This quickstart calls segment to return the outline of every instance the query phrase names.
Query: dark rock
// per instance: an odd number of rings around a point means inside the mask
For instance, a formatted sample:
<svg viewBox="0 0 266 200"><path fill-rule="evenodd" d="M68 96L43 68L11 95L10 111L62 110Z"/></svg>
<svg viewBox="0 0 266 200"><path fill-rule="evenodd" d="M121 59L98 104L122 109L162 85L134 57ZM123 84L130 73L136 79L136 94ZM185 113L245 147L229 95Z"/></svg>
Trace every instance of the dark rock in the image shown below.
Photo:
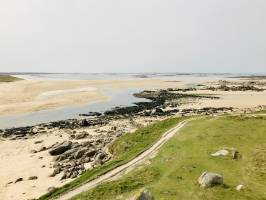
<svg viewBox="0 0 266 200"><path fill-rule="evenodd" d="M23 181L23 178L19 178L17 179L16 179L15 183Z"/></svg>
<svg viewBox="0 0 266 200"><path fill-rule="evenodd" d="M70 141L66 141L52 148L49 152L51 155L58 155L63 153L71 148L72 142Z"/></svg>
<svg viewBox="0 0 266 200"><path fill-rule="evenodd" d="M79 150L74 154L74 158L77 159L81 158L85 153L87 150L88 149L84 148Z"/></svg>
<svg viewBox="0 0 266 200"><path fill-rule="evenodd" d="M27 179L30 180L37 180L39 178L36 176L31 176Z"/></svg>
<svg viewBox="0 0 266 200"><path fill-rule="evenodd" d="M30 153L37 153L37 150L31 150Z"/></svg>
<svg viewBox="0 0 266 200"><path fill-rule="evenodd" d="M71 174L70 178L72 178L72 179L77 177L78 176L78 172L76 171L75 171Z"/></svg>
<svg viewBox="0 0 266 200"><path fill-rule="evenodd" d="M85 132L82 133L75 136L75 139L80 140L78 139L83 139L89 135Z"/></svg>

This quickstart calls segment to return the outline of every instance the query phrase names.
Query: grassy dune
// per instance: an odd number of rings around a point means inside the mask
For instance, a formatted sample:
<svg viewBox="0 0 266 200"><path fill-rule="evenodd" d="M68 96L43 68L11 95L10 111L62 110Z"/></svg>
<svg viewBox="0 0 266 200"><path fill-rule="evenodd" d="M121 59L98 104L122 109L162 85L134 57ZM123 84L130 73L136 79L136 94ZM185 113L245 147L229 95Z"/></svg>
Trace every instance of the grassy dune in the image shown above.
<svg viewBox="0 0 266 200"><path fill-rule="evenodd" d="M103 165L92 170L88 170L81 176L68 184L67 184L60 188L57 188L56 190L41 197L39 200L43 200L52 199L57 196L76 187L93 179L100 175L105 173L115 168L116 167L128 162L134 158L139 154L148 148L160 138L164 132L175 126L175 125L184 118L173 118L158 122L143 128L139 129L133 133L129 133L123 136L113 143L110 149L115 157L110 161ZM148 183L152 177L156 177L158 172L149 171L146 179ZM139 183L133 183L137 185ZM143 180L141 178L139 181Z"/></svg>
<svg viewBox="0 0 266 200"><path fill-rule="evenodd" d="M8 75L0 75L0 82L12 82L22 80L22 79L12 76Z"/></svg>
<svg viewBox="0 0 266 200"><path fill-rule="evenodd" d="M103 184L87 192L80 195L73 199L78 200L92 199L97 200L109 199L111 200L118 199L126 199L140 189L145 187L150 189L154 195L156 200L172 200L176 199L193 200L252 200L266 200L266 117L235 117L225 116L227 117L206 118L193 121L182 130L180 135L177 135L164 145L157 156L152 160L151 164L137 169L118 180ZM224 185L215 187L208 189L202 189L198 186L197 180L201 173L206 170L219 173L224 176ZM224 147L233 147L238 149L242 156L242 158L235 160L230 157L211 157L210 154ZM236 192L235 187L239 184L244 184L247 188L241 192Z"/></svg>

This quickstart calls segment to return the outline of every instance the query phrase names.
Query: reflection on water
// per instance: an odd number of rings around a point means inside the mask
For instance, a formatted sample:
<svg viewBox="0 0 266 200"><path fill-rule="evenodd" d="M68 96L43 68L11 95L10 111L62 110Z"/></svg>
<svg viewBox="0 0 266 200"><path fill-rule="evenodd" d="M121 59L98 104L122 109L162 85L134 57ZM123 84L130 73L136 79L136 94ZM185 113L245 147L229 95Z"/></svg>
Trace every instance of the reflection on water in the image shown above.
<svg viewBox="0 0 266 200"><path fill-rule="evenodd" d="M77 118L79 114L91 112L103 112L109 109L113 108L117 106L128 106L133 105L134 102L147 101L149 100L145 99L137 98L132 95L134 93L143 90L139 88L137 89L118 90L104 89L102 91L103 93L110 97L110 100L106 101L91 103L86 105L78 106L74 106L54 109L52 110L41 111L28 114L19 115L11 116L4 116L0 117L0 129L32 125L54 121L56 121L73 118Z"/></svg>

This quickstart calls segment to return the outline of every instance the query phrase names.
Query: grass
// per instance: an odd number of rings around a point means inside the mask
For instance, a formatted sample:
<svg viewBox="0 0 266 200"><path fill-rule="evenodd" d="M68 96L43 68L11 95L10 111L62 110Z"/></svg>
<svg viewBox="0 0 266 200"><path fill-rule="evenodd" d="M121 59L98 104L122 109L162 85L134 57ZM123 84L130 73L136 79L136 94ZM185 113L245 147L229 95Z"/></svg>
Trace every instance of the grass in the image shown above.
<svg viewBox="0 0 266 200"><path fill-rule="evenodd" d="M204 200L266 200L266 194L266 117L235 117L225 116L223 117L209 118L199 119L191 122L185 128L181 130L181 134L175 136L163 146L158 155L152 160L151 164L141 167L117 180L103 184L76 197L74 200L83 200L92 199L101 200L106 199L110 200L119 199L126 199L131 196L142 188L149 188L154 195L156 200L173 200L177 199ZM201 173L206 170L222 174L224 177L224 185L202 190L197 184L197 180ZM240 159L235 160L230 157L211 157L210 154L224 147L236 147L242 156ZM244 184L247 188L241 192L236 192L235 187L240 184ZM152 172L156 172L155 176L148 176Z"/></svg>
<svg viewBox="0 0 266 200"><path fill-rule="evenodd" d="M52 192L48 193L38 199L43 200L52 199L85 183L115 168L116 167L121 165L133 159L139 154L150 147L153 144L161 137L163 133L173 127L180 121L185 118L170 118L172 119L167 119L139 129L133 133L126 134L117 140L111 145L110 150L114 156L112 160L97 168L87 171L78 178L71 182L61 187L56 189ZM149 175L148 175L148 177L154 177Z"/></svg>
<svg viewBox="0 0 266 200"><path fill-rule="evenodd" d="M0 82L12 82L16 81L23 80L23 79L8 75L0 75Z"/></svg>

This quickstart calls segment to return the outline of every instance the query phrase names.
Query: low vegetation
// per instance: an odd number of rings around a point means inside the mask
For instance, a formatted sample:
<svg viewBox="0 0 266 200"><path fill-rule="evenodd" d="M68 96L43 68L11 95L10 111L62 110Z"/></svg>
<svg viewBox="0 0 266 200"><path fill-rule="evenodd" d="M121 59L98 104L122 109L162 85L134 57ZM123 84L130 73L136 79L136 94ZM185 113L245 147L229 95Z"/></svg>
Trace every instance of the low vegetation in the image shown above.
<svg viewBox="0 0 266 200"><path fill-rule="evenodd" d="M162 135L165 132L176 125L180 121L184 118L170 118L139 129L133 133L126 134L117 140L111 145L110 150L114 156L112 160L99 167L87 171L78 178L60 188L58 188L51 192L38 199L43 200L52 199L67 191L71 190L111 170L133 159L139 154L147 149L159 139ZM155 179L158 175L157 170L152 170L146 173L144 180L143 177L138 179L134 176L130 177L135 180L132 187L121 189L121 192L123 192L137 188L144 185L143 183L139 184L141 181L148 180L144 183L146 184L150 183L150 179ZM118 182L117 185L123 187L124 183L122 182ZM101 190L104 190L104 186Z"/></svg>
<svg viewBox="0 0 266 200"><path fill-rule="evenodd" d="M266 189L265 185L266 179L266 136L265 132L266 128L266 118L262 116L256 117L225 116L221 117L199 119L191 122L182 130L180 135L176 135L168 142L164 145L158 154L149 165L143 166L117 180L103 184L76 197L75 200L83 200L88 199L101 200L106 199L110 200L119 199L127 199L144 187L149 189L154 195L156 200L180 199L201 200L222 200L226 199L243 200L251 199L254 200L266 200ZM222 174L224 178L224 185L202 190L196 182L201 173L206 170ZM230 156L212 157L211 154L225 147L232 148L236 148L241 155L238 159L234 159ZM246 187L243 191L237 191L235 186L242 184ZM123 147L120 151L126 148Z"/></svg>
<svg viewBox="0 0 266 200"><path fill-rule="evenodd" d="M0 82L12 82L22 80L21 78L13 77L15 76L5 75L0 75Z"/></svg>

